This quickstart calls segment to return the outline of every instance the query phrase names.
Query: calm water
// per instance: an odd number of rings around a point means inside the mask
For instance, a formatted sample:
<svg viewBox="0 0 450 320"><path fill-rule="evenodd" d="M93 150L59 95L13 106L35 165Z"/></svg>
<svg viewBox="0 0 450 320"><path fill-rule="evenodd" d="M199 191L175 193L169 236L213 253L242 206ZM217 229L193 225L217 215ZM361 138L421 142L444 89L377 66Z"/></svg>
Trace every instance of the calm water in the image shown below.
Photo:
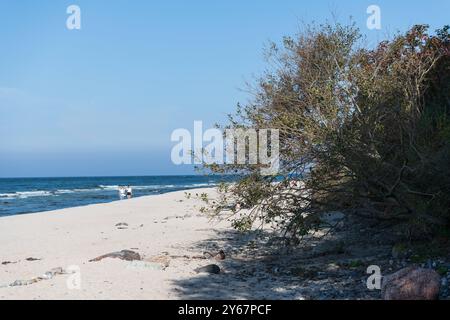
<svg viewBox="0 0 450 320"><path fill-rule="evenodd" d="M21 214L53 210L99 203L104 203L119 200L118 191L118 185L132 185L134 197L159 194L175 191L195 188L213 186L225 179L219 176L149 176L147 177L99 177L77 178L22 178L0 179L0 216Z"/></svg>

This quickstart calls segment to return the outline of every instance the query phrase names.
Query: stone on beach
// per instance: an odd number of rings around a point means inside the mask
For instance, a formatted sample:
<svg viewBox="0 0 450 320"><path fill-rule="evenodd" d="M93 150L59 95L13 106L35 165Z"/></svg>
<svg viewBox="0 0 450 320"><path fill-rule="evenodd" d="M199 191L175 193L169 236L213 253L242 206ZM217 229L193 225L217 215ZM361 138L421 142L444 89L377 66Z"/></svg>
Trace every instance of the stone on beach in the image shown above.
<svg viewBox="0 0 450 320"><path fill-rule="evenodd" d="M400 270L393 274L387 276L383 278L382 289L382 298L385 300L434 300L438 299L440 288L440 277L434 270L415 267L409 267Z"/></svg>
<svg viewBox="0 0 450 320"><path fill-rule="evenodd" d="M24 260L31 262L38 261L42 260L41 259L30 257L28 258L27 258Z"/></svg>
<svg viewBox="0 0 450 320"><path fill-rule="evenodd" d="M121 223L117 223L115 226L120 230L126 229L130 226L126 223L122 222Z"/></svg>
<svg viewBox="0 0 450 320"><path fill-rule="evenodd" d="M220 267L214 264L210 264L212 265L209 265L195 269L195 272L200 273L218 274L222 271L221 270Z"/></svg>

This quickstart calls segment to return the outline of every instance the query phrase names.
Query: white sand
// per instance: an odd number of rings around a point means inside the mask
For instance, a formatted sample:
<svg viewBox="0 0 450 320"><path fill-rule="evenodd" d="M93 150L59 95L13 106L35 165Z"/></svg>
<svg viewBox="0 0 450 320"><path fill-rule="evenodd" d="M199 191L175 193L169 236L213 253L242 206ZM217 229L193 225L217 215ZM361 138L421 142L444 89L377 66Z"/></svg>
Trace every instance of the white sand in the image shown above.
<svg viewBox="0 0 450 320"><path fill-rule="evenodd" d="M267 286L255 278L253 282L233 276L233 270L243 270L243 262L232 258L229 243L236 235L227 222L212 222L199 210L204 204L197 198L187 199L184 191L161 195L151 196L116 202L41 213L0 218L0 295L0 299L202 299L292 298L293 292L286 296L286 288L280 290L280 295L276 295L271 281L270 292L264 291ZM126 249L136 251L145 259L167 253L171 256L200 255L207 250L212 251L225 248L229 257L223 262L195 259L171 258L169 267L164 270L153 269L154 264L137 264L117 259L105 259L99 262L88 261L101 255ZM29 280L57 267L73 270L71 266L77 266L81 273L70 275L65 274L24 286L2 287L18 280ZM207 275L194 273L194 268L216 262L225 272L220 275ZM81 280L81 288L71 288L66 284L72 280L76 280L79 275ZM214 195L214 189L198 189L190 192L199 194L206 192ZM129 228L121 230L116 227L117 223L127 223ZM26 258L36 258L41 260L27 262Z"/></svg>

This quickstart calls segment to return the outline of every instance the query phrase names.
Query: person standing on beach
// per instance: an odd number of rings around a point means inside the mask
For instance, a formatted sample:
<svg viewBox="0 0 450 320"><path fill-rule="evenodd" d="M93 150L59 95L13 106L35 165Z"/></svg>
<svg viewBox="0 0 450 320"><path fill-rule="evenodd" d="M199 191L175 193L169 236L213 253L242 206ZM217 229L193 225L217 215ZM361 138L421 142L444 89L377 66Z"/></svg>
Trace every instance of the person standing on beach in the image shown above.
<svg viewBox="0 0 450 320"><path fill-rule="evenodd" d="M122 200L126 198L126 192L127 194L125 187L121 186L119 186L119 196L120 200Z"/></svg>
<svg viewBox="0 0 450 320"><path fill-rule="evenodd" d="M126 194L128 199L131 199L132 197L132 189L129 185L126 189Z"/></svg>

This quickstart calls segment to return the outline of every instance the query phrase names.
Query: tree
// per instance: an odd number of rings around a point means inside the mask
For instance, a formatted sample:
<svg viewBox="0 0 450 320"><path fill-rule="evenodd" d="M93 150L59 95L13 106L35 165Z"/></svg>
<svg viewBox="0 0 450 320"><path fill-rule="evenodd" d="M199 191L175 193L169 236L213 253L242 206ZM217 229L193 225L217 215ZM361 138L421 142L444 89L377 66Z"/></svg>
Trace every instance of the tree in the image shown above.
<svg viewBox="0 0 450 320"><path fill-rule="evenodd" d="M274 225L288 237L300 238L320 226L320 214L337 210L395 224L405 225L407 229L431 234L438 228L448 228L450 223L450 83L449 78L450 46L449 27L445 27L430 36L427 25L417 25L403 35L397 35L393 40L380 43L375 49L366 49L360 45L361 35L355 25L327 24L316 27L310 26L295 38L285 37L282 48L273 45L267 54L275 69L267 72L258 80L253 101L245 106L239 106L236 114L230 117L229 128L280 129L280 172L277 176L261 177L258 165L212 165L207 167L215 173L237 173L241 176L237 183L227 186L227 195L213 207L217 213L230 202L241 204L233 215L234 227L247 230L257 223ZM302 183L291 183L300 178Z"/></svg>

